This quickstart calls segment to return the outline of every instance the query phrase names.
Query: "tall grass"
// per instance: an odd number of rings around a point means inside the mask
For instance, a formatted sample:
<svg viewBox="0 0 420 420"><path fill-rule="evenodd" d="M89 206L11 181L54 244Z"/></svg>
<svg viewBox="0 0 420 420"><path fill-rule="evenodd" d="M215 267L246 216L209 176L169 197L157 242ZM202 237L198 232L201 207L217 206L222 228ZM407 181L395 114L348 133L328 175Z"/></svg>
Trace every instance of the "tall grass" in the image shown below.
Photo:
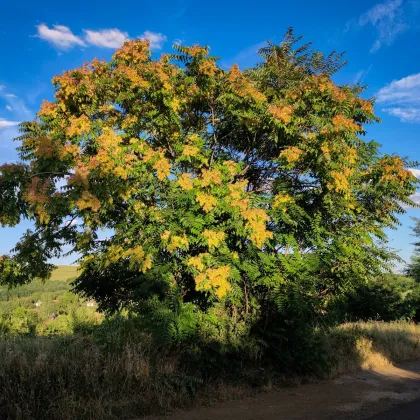
<svg viewBox="0 0 420 420"><path fill-rule="evenodd" d="M331 330L325 337L331 369L329 376L335 376L360 369L374 369L395 363L414 360L420 360L420 325L409 322L398 321L394 322L360 322L343 324Z"/></svg>
<svg viewBox="0 0 420 420"><path fill-rule="evenodd" d="M29 338L17 337L0 341L0 419L61 419L65 420L84 419L113 419L132 418L146 413L157 412L188 403L191 399L191 385L188 376L179 365L175 356L161 353L152 354L150 339L145 336L136 343L127 343L121 352L115 353L105 351L89 338Z"/></svg>
<svg viewBox="0 0 420 420"><path fill-rule="evenodd" d="M0 419L68 420L79 419L93 420L106 419L131 419L149 413L156 413L191 404L197 398L217 397L224 390L231 390L238 386L238 380L234 384L231 377L222 377L216 372L211 376L201 376L194 365L183 354L181 349L171 352L154 346L149 335L141 333L122 319L120 323L103 323L96 334L86 336L60 337L0 337ZM387 364L409 360L420 359L420 326L405 322L388 323L376 322L343 324L324 334L325 348L331 370L323 376L329 377L363 368L376 368ZM238 375L241 379L243 392L250 389L250 383L245 380L247 371L253 366L246 366Z"/></svg>

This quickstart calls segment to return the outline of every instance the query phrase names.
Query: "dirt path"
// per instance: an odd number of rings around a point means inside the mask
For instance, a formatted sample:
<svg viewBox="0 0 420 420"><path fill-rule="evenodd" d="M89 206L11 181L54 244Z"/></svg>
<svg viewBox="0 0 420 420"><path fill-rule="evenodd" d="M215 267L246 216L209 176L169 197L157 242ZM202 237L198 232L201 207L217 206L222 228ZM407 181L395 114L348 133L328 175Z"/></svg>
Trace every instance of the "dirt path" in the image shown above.
<svg viewBox="0 0 420 420"><path fill-rule="evenodd" d="M420 399L420 361L407 363L397 366L388 366L374 371L360 372L344 376L332 381L306 385L296 388L288 388L263 394L256 398L225 403L212 407L197 408L189 411L178 412L166 417L149 417L148 420L278 420L339 420L368 419L397 405Z"/></svg>
<svg viewBox="0 0 420 420"><path fill-rule="evenodd" d="M398 406L386 411L379 414L368 420L418 420L420 416L420 400L415 400L415 401Z"/></svg>

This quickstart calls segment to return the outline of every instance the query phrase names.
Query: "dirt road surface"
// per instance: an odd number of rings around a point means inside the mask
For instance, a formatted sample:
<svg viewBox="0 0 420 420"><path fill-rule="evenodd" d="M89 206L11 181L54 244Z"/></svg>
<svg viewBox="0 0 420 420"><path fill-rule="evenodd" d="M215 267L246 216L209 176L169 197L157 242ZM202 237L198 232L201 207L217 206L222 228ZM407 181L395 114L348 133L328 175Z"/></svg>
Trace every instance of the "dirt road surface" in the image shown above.
<svg viewBox="0 0 420 420"><path fill-rule="evenodd" d="M275 420L355 420L363 419L378 420L401 420L420 419L420 403L415 400L420 400L420 362L411 362L395 366L388 366L372 371L362 371L341 377L335 380L306 385L296 388L285 388L278 391L271 391L250 399L228 402L212 407L201 407L186 411L180 411L167 416L153 417L148 417L147 420Z"/></svg>
<svg viewBox="0 0 420 420"><path fill-rule="evenodd" d="M420 400L417 400L410 403L408 403L395 407L394 408L381 413L368 420L418 420L420 417Z"/></svg>

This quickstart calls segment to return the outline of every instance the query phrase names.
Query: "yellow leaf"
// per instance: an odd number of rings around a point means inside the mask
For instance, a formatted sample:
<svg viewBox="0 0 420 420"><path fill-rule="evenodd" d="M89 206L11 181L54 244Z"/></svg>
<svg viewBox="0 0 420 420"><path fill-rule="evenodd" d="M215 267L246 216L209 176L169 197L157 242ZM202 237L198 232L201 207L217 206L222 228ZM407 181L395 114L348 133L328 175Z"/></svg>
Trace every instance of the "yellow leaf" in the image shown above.
<svg viewBox="0 0 420 420"><path fill-rule="evenodd" d="M187 173L185 173L178 179L178 183L182 189L187 190L187 191L192 189L193 187L193 183L191 179L191 175Z"/></svg>
<svg viewBox="0 0 420 420"><path fill-rule="evenodd" d="M217 205L217 201L215 197L211 195L202 193L199 193L196 198L197 202L200 204L204 211L209 212Z"/></svg>
<svg viewBox="0 0 420 420"><path fill-rule="evenodd" d="M215 247L219 245L221 241L223 241L226 235L224 232L219 232L206 229L207 230L204 230L202 234L203 236L206 240L210 248Z"/></svg>

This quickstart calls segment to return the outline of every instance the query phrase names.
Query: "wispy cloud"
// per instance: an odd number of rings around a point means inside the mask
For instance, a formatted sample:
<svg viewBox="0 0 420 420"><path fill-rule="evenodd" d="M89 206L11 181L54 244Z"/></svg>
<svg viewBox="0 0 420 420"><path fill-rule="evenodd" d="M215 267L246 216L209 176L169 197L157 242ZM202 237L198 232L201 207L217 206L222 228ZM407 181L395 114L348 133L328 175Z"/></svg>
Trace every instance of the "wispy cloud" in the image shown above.
<svg viewBox="0 0 420 420"><path fill-rule="evenodd" d="M150 31L146 30L141 36L141 38L149 40L150 44L150 49L155 50L162 49L163 46L167 39L165 35L161 33L157 33Z"/></svg>
<svg viewBox="0 0 420 420"><path fill-rule="evenodd" d="M83 29L83 35L75 35L69 27L61 25L54 25L50 28L44 24L37 25L37 37L46 41L60 50L68 50L76 46L83 47L94 46L104 48L119 48L129 37L128 33L116 28L96 30ZM145 30L140 38L149 40L151 50L158 50L162 48L167 39L165 34Z"/></svg>
<svg viewBox="0 0 420 420"><path fill-rule="evenodd" d="M16 145L14 144L13 139L19 135L18 126L22 121L31 120L34 116L32 112L27 108L24 100L16 95L11 93L4 85L0 91L0 99L6 103L5 105L7 110L7 117L0 114L0 161L4 159L10 160L11 159L17 159Z"/></svg>
<svg viewBox="0 0 420 420"><path fill-rule="evenodd" d="M118 29L114 28L115 29L106 29L98 31L85 30L85 39L88 44L94 45L99 47L112 48L117 48L121 46L129 37L127 32L123 32Z"/></svg>
<svg viewBox="0 0 420 420"><path fill-rule="evenodd" d="M6 103L6 109L11 112L15 119L20 121L25 120L31 119L33 117L33 113L27 108L24 100L18 97L18 96L7 91L3 85L3 89L0 90L0 96Z"/></svg>
<svg viewBox="0 0 420 420"><path fill-rule="evenodd" d="M0 117L0 130L12 127L17 126L22 120L30 118L31 114L30 112L26 107L24 101L19 98L14 94L8 93L5 86L0 86L0 96L6 103L6 110L12 113L12 119Z"/></svg>
<svg viewBox="0 0 420 420"><path fill-rule="evenodd" d="M177 38L172 41L174 43L172 44L182 45L185 41L185 40L181 38Z"/></svg>
<svg viewBox="0 0 420 420"><path fill-rule="evenodd" d="M364 70L360 70L360 71L356 73L353 83L356 84L361 83L359 84L363 84L364 81L369 74L372 68L372 65L371 65L366 69Z"/></svg>
<svg viewBox="0 0 420 420"><path fill-rule="evenodd" d="M58 48L66 50L78 45L79 46L85 46L85 43L82 38L75 35L73 33L67 26L59 25L55 25L51 28L44 24L37 25L37 36L42 39L48 42Z"/></svg>
<svg viewBox="0 0 420 420"><path fill-rule="evenodd" d="M13 121L2 118L0 118L0 130L4 128L12 127L17 125L21 122L15 121Z"/></svg>
<svg viewBox="0 0 420 420"><path fill-rule="evenodd" d="M187 12L189 6L190 0L177 0L176 2L172 2L173 4L173 9L177 11L173 14L168 16L171 21L173 21L179 19L183 17L184 17Z"/></svg>
<svg viewBox="0 0 420 420"><path fill-rule="evenodd" d="M358 23L360 27L370 25L374 27L377 33L377 38L371 48L371 53L375 52L385 45L390 46L397 36L404 31L408 29L409 26L404 19L403 12L403 0L389 0L385 2L377 4L360 16Z"/></svg>
<svg viewBox="0 0 420 420"><path fill-rule="evenodd" d="M398 80L395 80L380 89L377 94L377 102L386 105L382 110L390 115L398 117L401 121L406 122L420 123L420 73L417 73Z"/></svg>

